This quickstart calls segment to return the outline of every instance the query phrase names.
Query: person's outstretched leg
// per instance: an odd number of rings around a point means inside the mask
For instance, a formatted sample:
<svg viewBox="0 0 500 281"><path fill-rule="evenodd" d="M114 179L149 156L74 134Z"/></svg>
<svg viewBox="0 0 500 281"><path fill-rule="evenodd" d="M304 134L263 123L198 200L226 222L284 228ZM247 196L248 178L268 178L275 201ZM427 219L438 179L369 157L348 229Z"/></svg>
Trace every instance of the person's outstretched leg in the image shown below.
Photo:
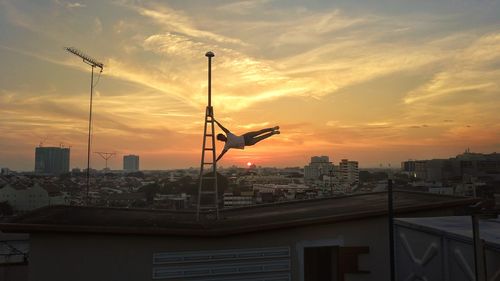
<svg viewBox="0 0 500 281"><path fill-rule="evenodd" d="M272 128L266 128L258 131L254 131L243 134L249 137L253 138L260 135L268 132L272 132L278 130L279 130L279 126L276 126Z"/></svg>
<svg viewBox="0 0 500 281"><path fill-rule="evenodd" d="M280 134L280 132L278 131L272 130L272 131L262 135L251 138L245 138L245 145L250 146L255 144L275 134Z"/></svg>

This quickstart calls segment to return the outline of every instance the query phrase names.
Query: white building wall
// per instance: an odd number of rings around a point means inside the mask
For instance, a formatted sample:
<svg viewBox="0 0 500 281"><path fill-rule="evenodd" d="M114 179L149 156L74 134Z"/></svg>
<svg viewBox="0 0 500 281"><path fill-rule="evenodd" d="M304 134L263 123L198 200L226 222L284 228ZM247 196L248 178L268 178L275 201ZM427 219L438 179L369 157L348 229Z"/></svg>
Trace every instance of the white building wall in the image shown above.
<svg viewBox="0 0 500 281"><path fill-rule="evenodd" d="M3 187L0 191L0 201L6 201L12 206L15 211L28 211L42 207L50 204L50 199L47 191L43 188L37 184L33 185L35 186L25 189L16 189L9 185Z"/></svg>
<svg viewBox="0 0 500 281"><path fill-rule="evenodd" d="M326 175L333 171L334 169L334 165L329 160L328 156L313 156L315 157L311 157L311 161L310 164L305 166L304 169L304 179L307 180L318 180L321 175Z"/></svg>
<svg viewBox="0 0 500 281"><path fill-rule="evenodd" d="M236 196L231 193L225 193L223 196L224 207L229 207L227 208L233 207L246 206L254 204L254 200L253 196Z"/></svg>
<svg viewBox="0 0 500 281"><path fill-rule="evenodd" d="M341 159L343 160L339 163L340 177L341 181L345 183L352 184L360 183L359 182L359 175L358 162L356 161L350 161L346 159Z"/></svg>
<svg viewBox="0 0 500 281"><path fill-rule="evenodd" d="M294 194L298 191L299 192L305 191L310 189L311 188L303 184L290 184L286 185L268 184L254 184L252 188L253 188L253 191L261 192L270 192L275 193L278 191L287 191L290 193Z"/></svg>

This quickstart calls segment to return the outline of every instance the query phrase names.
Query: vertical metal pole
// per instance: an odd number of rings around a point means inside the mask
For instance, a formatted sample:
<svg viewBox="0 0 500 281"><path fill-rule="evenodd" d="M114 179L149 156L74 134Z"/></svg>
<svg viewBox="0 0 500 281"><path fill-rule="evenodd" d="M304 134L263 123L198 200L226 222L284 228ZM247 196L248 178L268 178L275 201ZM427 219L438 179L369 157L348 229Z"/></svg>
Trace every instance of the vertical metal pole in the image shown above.
<svg viewBox="0 0 500 281"><path fill-rule="evenodd" d="M211 58L213 58L209 55L207 56L208 58L208 107L212 108L211 107ZM207 54L209 54L208 52Z"/></svg>
<svg viewBox="0 0 500 281"><path fill-rule="evenodd" d="M87 171L86 175L87 179L86 194L86 199L85 197L86 205L88 206L90 202L89 194L90 182L90 160L91 140L92 118L92 110L93 88L93 83L94 69L95 67L96 66L92 65L91 77L90 92L90 96L89 115L88 136L87 157Z"/></svg>
<svg viewBox="0 0 500 281"><path fill-rule="evenodd" d="M395 265L394 242L394 220L393 197L393 184L392 179L388 179L388 216L389 232L389 236L390 258L390 279L391 281L395 281Z"/></svg>
<svg viewBox="0 0 500 281"><path fill-rule="evenodd" d="M473 213L471 216L472 221L473 235L473 244L474 256L475 276L475 280L480 281L487 281L486 277L484 257L484 246L480 237L479 224L479 215Z"/></svg>
<svg viewBox="0 0 500 281"><path fill-rule="evenodd" d="M219 219L218 196L217 168L216 163L216 154L215 141L214 114L213 109L211 105L211 59L216 55L210 51L205 54L208 58L208 108L211 120L211 129L212 153L212 169L214 180L213 178L214 190L214 202L216 214L216 219Z"/></svg>
<svg viewBox="0 0 500 281"><path fill-rule="evenodd" d="M213 117L213 112L211 104L211 59L216 55L212 52L210 51L206 53L205 56L208 57L208 105L207 107L211 116Z"/></svg>

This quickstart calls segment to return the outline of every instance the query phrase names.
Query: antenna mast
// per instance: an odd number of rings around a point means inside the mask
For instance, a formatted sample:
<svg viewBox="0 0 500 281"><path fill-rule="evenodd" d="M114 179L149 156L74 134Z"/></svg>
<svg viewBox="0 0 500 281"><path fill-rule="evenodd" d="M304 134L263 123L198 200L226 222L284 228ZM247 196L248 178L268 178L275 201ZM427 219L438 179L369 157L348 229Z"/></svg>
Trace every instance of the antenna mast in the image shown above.
<svg viewBox="0 0 500 281"><path fill-rule="evenodd" d="M87 160L86 183L86 193L85 204L89 206L90 200L89 196L90 182L90 160L91 142L92 120L92 103L94 83L94 68L100 68L100 73L102 73L104 65L100 62L77 49L72 47L66 47L65 50L81 58L82 58L83 62L91 66L90 94L89 113L88 137L87 154Z"/></svg>

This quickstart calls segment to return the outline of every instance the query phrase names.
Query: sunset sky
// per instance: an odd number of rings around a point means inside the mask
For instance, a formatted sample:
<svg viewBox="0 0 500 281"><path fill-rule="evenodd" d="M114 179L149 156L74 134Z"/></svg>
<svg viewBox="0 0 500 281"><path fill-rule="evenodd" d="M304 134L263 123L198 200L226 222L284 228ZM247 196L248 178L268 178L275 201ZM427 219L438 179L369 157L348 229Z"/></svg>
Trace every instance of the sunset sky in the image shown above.
<svg viewBox="0 0 500 281"><path fill-rule="evenodd" d="M18 170L34 170L34 149L42 140L44 146L71 145L71 167L85 167L89 94L90 67L62 48L68 46L75 47L102 61L105 66L96 88L94 100L94 124L93 151L117 152L117 156L109 162L112 169L121 169L123 154L140 154L141 169L165 169L199 166L204 114L207 96L207 51L212 50L216 55L213 61L213 102L217 119L236 134L280 124L281 134L244 150L230 151L221 162L221 166L244 165L249 161L262 166L304 166L313 155L328 155L336 162L343 158L358 160L361 167L375 167L382 163L396 165L407 159L447 158L462 152L468 147L475 152L500 152L500 0L452 0L306 1L286 0L206 1L175 0L171 1L71 1L57 0L29 1L0 1L0 166ZM102 168L105 162L94 154L91 167Z"/></svg>

